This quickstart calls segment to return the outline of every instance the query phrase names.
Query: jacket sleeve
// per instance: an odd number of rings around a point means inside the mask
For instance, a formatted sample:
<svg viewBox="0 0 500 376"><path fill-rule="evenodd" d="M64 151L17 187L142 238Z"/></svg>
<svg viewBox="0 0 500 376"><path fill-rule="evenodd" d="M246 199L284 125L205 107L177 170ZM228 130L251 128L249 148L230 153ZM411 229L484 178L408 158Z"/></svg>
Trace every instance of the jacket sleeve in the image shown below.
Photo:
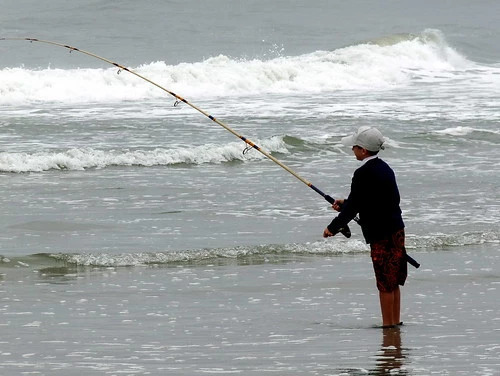
<svg viewBox="0 0 500 376"><path fill-rule="evenodd" d="M328 230L334 234L344 227L358 214L359 210L360 199L362 196L362 192L360 191L363 186L360 175L357 170L354 174L351 184L351 191L347 199L345 200L340 213L333 219L331 223L327 226Z"/></svg>

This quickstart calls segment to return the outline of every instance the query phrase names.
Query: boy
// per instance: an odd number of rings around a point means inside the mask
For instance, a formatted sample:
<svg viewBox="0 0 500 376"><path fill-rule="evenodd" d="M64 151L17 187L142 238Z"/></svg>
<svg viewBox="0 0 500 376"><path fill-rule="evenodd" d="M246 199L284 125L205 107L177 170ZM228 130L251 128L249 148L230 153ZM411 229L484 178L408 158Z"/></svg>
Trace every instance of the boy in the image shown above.
<svg viewBox="0 0 500 376"><path fill-rule="evenodd" d="M401 298L399 285L404 285L407 275L404 224L401 214L399 191L393 171L386 162L378 158L378 152L383 149L384 138L376 128L363 126L359 128L352 136L344 137L342 143L351 147L356 159L363 163L354 173L351 185L351 192L346 200L336 200L332 207L341 213L327 226L323 234L325 238L334 235L358 214L363 235L371 250L371 256L376 278L382 315L383 328L392 327L403 324L400 320L400 304Z"/></svg>

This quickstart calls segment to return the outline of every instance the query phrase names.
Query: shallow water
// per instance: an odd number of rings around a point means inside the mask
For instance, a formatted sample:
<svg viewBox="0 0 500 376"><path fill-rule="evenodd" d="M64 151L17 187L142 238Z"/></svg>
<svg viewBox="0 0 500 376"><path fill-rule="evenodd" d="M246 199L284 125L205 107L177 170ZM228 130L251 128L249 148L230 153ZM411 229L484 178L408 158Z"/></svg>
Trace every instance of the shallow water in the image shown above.
<svg viewBox="0 0 500 376"><path fill-rule="evenodd" d="M490 246L472 246L465 249L420 252L415 255L423 264L420 270L411 269L409 279L403 290L403 327L391 330L374 329L379 323L378 306L369 258L365 254L348 256L318 256L282 255L218 259L202 262L127 268L77 267L62 263L57 267L33 269L25 265L6 272L2 285L5 293L1 303L2 343L0 366L4 374L34 373L55 375L88 374L126 374L143 375L169 372L177 374L251 374L256 373L330 375L394 374L417 375L441 374L450 375L497 375L500 368L498 332L498 252Z"/></svg>
<svg viewBox="0 0 500 376"><path fill-rule="evenodd" d="M26 0L4 0L0 17L0 268L0 374L5 375L199 374L424 375L499 375L498 245L499 241L500 63L498 5L495 1L414 2L316 1L158 1L111 4L98 0L77 4L55 0L48 4ZM245 144L186 104L175 105L171 95L116 67L69 49L36 42L2 40L6 37L31 37L70 44L124 65L181 96L250 139L332 197L346 197L357 162L339 140L361 125L376 125L388 139L381 157L394 168L400 186L409 253L423 265L419 270L412 269L404 294L404 327L385 333L373 327L381 320L368 252L357 225L352 225L353 237L322 240L321 233L334 214L321 197L254 150L244 152Z"/></svg>

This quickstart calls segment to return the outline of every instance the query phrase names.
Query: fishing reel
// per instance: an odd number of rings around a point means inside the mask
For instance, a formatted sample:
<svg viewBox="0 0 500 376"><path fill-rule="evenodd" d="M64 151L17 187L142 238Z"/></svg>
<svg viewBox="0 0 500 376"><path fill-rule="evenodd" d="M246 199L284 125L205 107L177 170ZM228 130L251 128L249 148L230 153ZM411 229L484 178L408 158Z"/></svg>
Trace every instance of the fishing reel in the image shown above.
<svg viewBox="0 0 500 376"><path fill-rule="evenodd" d="M350 229L347 224L342 228L340 229L335 233L332 235L337 235L335 234L340 233L343 235L347 238L349 238L351 237L351 233ZM310 187L322 195L326 201L333 205L335 203L335 199L329 195L327 195L320 191L320 190L313 186Z"/></svg>
<svg viewBox="0 0 500 376"><path fill-rule="evenodd" d="M350 238L351 236L351 232L348 226L346 224L346 226L340 229L339 232L347 238Z"/></svg>

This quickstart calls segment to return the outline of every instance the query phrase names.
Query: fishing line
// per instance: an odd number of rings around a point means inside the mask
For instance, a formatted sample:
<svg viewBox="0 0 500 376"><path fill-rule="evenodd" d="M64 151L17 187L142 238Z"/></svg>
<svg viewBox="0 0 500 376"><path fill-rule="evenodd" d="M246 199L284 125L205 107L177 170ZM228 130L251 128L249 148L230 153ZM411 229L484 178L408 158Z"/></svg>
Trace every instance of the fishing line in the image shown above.
<svg viewBox="0 0 500 376"><path fill-rule="evenodd" d="M118 68L118 75L122 71L128 72L146 81L169 94L175 98L174 106L178 106L180 103L184 103L208 118L234 135L246 143L245 153L253 148L285 170L320 195L327 201L332 204L335 202L335 199L325 193L277 159L268 152L261 148L249 139L241 135L224 123L195 105L188 101L184 98L142 75L122 65L88 51L87 51L62 43L34 38L8 37L1 37L0 41L25 41L42 43L61 47L69 49L70 53L74 51L93 57L112 65ZM349 227L346 226L339 231L346 237L350 238L351 234ZM408 255L407 261L417 268L420 265Z"/></svg>

